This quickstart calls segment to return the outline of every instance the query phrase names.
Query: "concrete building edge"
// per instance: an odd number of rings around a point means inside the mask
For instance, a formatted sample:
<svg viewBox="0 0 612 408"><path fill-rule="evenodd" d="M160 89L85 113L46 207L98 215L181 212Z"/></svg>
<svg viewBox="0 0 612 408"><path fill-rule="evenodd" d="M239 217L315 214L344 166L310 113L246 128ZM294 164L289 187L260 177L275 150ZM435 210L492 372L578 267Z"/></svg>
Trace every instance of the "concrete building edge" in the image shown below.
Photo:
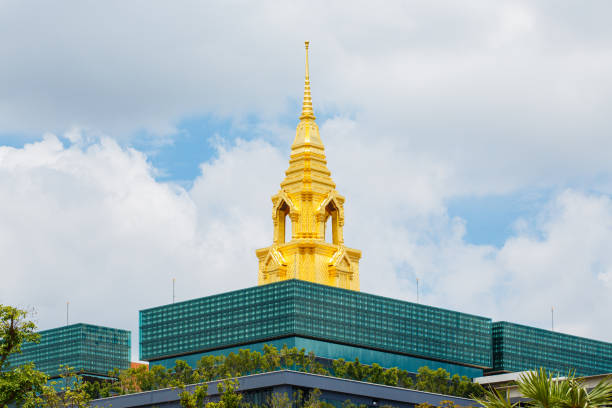
<svg viewBox="0 0 612 408"><path fill-rule="evenodd" d="M380 405L387 403L408 407L413 407L417 404L426 402L438 406L442 401L450 400L461 406L477 406L473 400L465 398L364 382L321 375L285 370L250 375L235 378L239 381L239 391L246 392L261 389L266 389L281 393L286 388L292 387L318 389L322 392L322 399L334 394L348 396L354 401L359 399L375 401ZM93 400L90 406L111 408L127 408L149 406L178 406L178 394L176 389L171 388L157 390ZM218 400L219 394L216 385L223 380L207 382L210 399L214 401ZM186 385L186 391L193 391L198 384Z"/></svg>

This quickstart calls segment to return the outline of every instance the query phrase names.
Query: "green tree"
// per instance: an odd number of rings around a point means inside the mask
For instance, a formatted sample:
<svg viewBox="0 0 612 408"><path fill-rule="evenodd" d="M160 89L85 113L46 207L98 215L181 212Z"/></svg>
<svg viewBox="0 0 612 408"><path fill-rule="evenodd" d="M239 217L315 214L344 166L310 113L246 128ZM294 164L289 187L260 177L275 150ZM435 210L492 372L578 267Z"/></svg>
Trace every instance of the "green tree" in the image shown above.
<svg viewBox="0 0 612 408"><path fill-rule="evenodd" d="M418 369L416 388L419 390L443 394L449 394L449 386L450 374L446 370L439 368L436 370L432 370L425 366Z"/></svg>
<svg viewBox="0 0 612 408"><path fill-rule="evenodd" d="M5 407L11 404L21 405L30 398L41 392L48 378L45 374L40 372L35 369L34 364L30 363L17 367L13 368L5 372L0 373L0 407Z"/></svg>
<svg viewBox="0 0 612 408"><path fill-rule="evenodd" d="M394 367L386 369L375 363L370 366L362 364L357 357L354 362L346 362L343 358L331 361L331 373L322 366L313 352L306 353L305 349L289 348L285 345L279 351L273 346L264 344L263 353L243 349L225 356L203 356L193 369L185 361L176 360L174 368L168 370L158 365L152 366L150 370L143 366L122 371L116 371L110 375L119 379L115 383L87 386L88 394L93 398L105 397L112 393L123 394L198 383L226 379L259 372L266 372L282 369L292 369L305 372L321 374L407 388L415 388L412 376L408 371ZM421 390L465 397L483 396L483 388L464 376L454 375L451 379L449 373L442 369L433 370L422 366L417 377L417 387ZM304 401L301 397L292 404L303 405Z"/></svg>
<svg viewBox="0 0 612 408"><path fill-rule="evenodd" d="M180 391L178 395L179 395L179 400L181 407L186 408L203 408L205 400L207 396L208 386L207 384L201 384L194 388L193 392L186 391L184 385L179 386Z"/></svg>
<svg viewBox="0 0 612 408"><path fill-rule="evenodd" d="M221 378L222 375L224 375L225 368L223 368L225 357L223 356L215 356L209 355L207 356L203 356L196 364L196 369L198 372L201 381L210 381Z"/></svg>
<svg viewBox="0 0 612 408"><path fill-rule="evenodd" d="M354 403L349 399L346 399L342 404L342 408L364 408L368 407L364 404L362 404L358 405Z"/></svg>
<svg viewBox="0 0 612 408"><path fill-rule="evenodd" d="M459 396L467 398L483 397L484 393L484 388L479 384L472 381L466 377L462 377L461 383L466 385L464 385L459 388L463 390L461 394L452 394Z"/></svg>
<svg viewBox="0 0 612 408"><path fill-rule="evenodd" d="M246 349L240 349L237 355L237 358L240 375L247 375L255 373L259 371L261 363L261 354L256 351L251 352L250 350Z"/></svg>
<svg viewBox="0 0 612 408"><path fill-rule="evenodd" d="M171 385L183 384L187 385L199 382L200 377L198 372L193 370L190 365L183 360L175 360L175 366L170 370L169 376L171 379Z"/></svg>
<svg viewBox="0 0 612 408"><path fill-rule="evenodd" d="M484 390L480 384L472 382L468 377L455 374L451 379L448 386L448 394L467 398L480 397L484 395Z"/></svg>
<svg viewBox="0 0 612 408"><path fill-rule="evenodd" d="M345 360L341 358L332 361L332 371L334 376L341 378L346 378L347 374L347 365Z"/></svg>
<svg viewBox="0 0 612 408"><path fill-rule="evenodd" d="M308 394L308 398L303 402L303 408L335 408L332 404L320 400L321 394L322 394L320 390L315 388Z"/></svg>
<svg viewBox="0 0 612 408"><path fill-rule="evenodd" d="M612 406L612 378L608 378L601 381L593 388L589 390L585 387L584 383L580 380L571 377L565 380L568 384L565 396L561 402L561 408L596 408L608 406Z"/></svg>
<svg viewBox="0 0 612 408"><path fill-rule="evenodd" d="M10 367L9 356L21 352L21 347L24 342L38 342L40 337L35 331L36 327L34 323L27 319L27 312L13 307L0 304L0 407L4 407L10 404L22 404L28 399L41 392L44 385L48 379L46 375L36 370L33 363L17 367Z"/></svg>
<svg viewBox="0 0 612 408"><path fill-rule="evenodd" d="M589 408L597 408L612 405L612 381L608 378L601 381L590 391L585 387L583 382L575 378L572 372L565 378L556 378L552 373L548 373L544 367L521 375L517 383L518 390L524 397L529 399L528 405L533 408L572 408L576 407Z"/></svg>
<svg viewBox="0 0 612 408"><path fill-rule="evenodd" d="M9 365L8 361L8 357L12 354L21 352L21 347L24 342L38 342L40 338L39 334L35 333L36 325L31 321L27 319L27 312L10 306L0 305L0 333L1 337L0 348L0 369L4 369Z"/></svg>
<svg viewBox="0 0 612 408"><path fill-rule="evenodd" d="M494 389L492 390L484 390L483 396L479 397L474 397L474 400L486 408L515 408L519 403L512 403L510 400L507 392L502 394L498 390Z"/></svg>
<svg viewBox="0 0 612 408"><path fill-rule="evenodd" d="M406 370L398 370L398 386L405 388L410 388L411 390L414 386L414 382L412 378Z"/></svg>
<svg viewBox="0 0 612 408"><path fill-rule="evenodd" d="M322 366L323 365L316 360L316 355L312 351L308 353L307 362L308 360L308 368L307 372L323 375L330 375L330 372Z"/></svg>
<svg viewBox="0 0 612 408"><path fill-rule="evenodd" d="M239 408L241 404L243 395L237 392L239 385L238 381L235 379L228 379L218 383L218 391L221 395L218 403L212 402L206 404L206 408Z"/></svg>
<svg viewBox="0 0 612 408"><path fill-rule="evenodd" d="M263 347L262 368L265 372L278 370L280 366L280 357L277 348L266 343Z"/></svg>
<svg viewBox="0 0 612 408"><path fill-rule="evenodd" d="M235 353L231 352L225 357L223 366L225 369L224 377L233 377L240 376L242 372L242 368L238 357Z"/></svg>
<svg viewBox="0 0 612 408"><path fill-rule="evenodd" d="M296 365L298 370L301 371L307 371L306 369L308 357L304 348L303 348L298 351L298 352L296 356Z"/></svg>
<svg viewBox="0 0 612 408"><path fill-rule="evenodd" d="M280 358L280 366L285 369L293 369L297 359L297 348L289 349L285 343L280 351L279 360Z"/></svg>
<svg viewBox="0 0 612 408"><path fill-rule="evenodd" d="M393 386L397 386L399 385L400 371L397 367L395 367L388 369L384 370L383 374L382 375L382 380L381 384Z"/></svg>
<svg viewBox="0 0 612 408"><path fill-rule="evenodd" d="M185 379L185 371L188 366L184 367L182 363L179 363L178 372L176 366L172 369L168 371L165 367L158 365L154 365L150 369L146 366L140 366L121 371L115 369L108 375L118 380L108 383L100 383L99 390L100 397L110 396L110 394L118 394L122 395L165 388L183 383L178 378L182 375ZM95 397L91 394L96 392L96 387L90 385L87 389L91 396Z"/></svg>
<svg viewBox="0 0 612 408"><path fill-rule="evenodd" d="M23 404L23 408L84 408L89 407L90 399L83 381L81 377L76 374L73 368L66 366L60 366L60 380L52 382L48 385L43 386L40 392L29 397Z"/></svg>
<svg viewBox="0 0 612 408"><path fill-rule="evenodd" d="M367 378L368 372L367 366L360 363L357 357L354 362L348 362L346 373L347 373L347 377L359 381L363 381Z"/></svg>
<svg viewBox="0 0 612 408"><path fill-rule="evenodd" d="M367 379L369 382L381 384L385 382L384 381L383 375L385 371L379 364L375 363L373 364L367 368Z"/></svg>
<svg viewBox="0 0 612 408"><path fill-rule="evenodd" d="M548 408L558 408L568 391L568 382L556 379L551 373L547 373L543 367L538 370L528 372L520 376L517 382L518 390L524 397L529 399L529 405L533 407Z"/></svg>
<svg viewBox="0 0 612 408"><path fill-rule="evenodd" d="M293 404L287 393L274 393L266 399L266 403L267 407L272 408L292 408Z"/></svg>
<svg viewBox="0 0 612 408"><path fill-rule="evenodd" d="M441 401L437 408L473 408L472 406L463 406L455 404L453 401L448 400L444 400L442 401ZM417 404L415 408L436 408L434 405L427 403L420 403L422 404Z"/></svg>

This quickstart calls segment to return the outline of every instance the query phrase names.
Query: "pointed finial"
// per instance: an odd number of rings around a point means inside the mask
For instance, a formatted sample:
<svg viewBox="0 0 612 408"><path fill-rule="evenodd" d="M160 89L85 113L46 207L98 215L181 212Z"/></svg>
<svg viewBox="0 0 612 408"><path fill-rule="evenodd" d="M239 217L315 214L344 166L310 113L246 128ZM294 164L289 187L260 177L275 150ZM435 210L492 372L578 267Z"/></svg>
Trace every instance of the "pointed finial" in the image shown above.
<svg viewBox="0 0 612 408"><path fill-rule="evenodd" d="M309 80L309 66L308 57L309 41L305 41L306 58L305 61L306 65L305 66L305 78L308 82Z"/></svg>
<svg viewBox="0 0 612 408"><path fill-rule="evenodd" d="M312 101L311 96L309 74L308 52L309 46L309 41L306 41L305 44L306 55L305 72L305 82L303 104L302 112L299 120L310 119L314 120L315 118L312 106Z"/></svg>

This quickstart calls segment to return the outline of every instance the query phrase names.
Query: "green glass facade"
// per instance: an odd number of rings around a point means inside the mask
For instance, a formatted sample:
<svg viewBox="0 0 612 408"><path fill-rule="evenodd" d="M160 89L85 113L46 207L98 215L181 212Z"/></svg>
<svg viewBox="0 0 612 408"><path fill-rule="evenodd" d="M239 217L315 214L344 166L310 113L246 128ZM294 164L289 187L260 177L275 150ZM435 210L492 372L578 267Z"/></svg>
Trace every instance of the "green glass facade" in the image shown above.
<svg viewBox="0 0 612 408"><path fill-rule="evenodd" d="M311 351L319 358L331 360L341 358L352 362L357 357L361 363L369 365L376 363L384 367L398 367L411 372L417 372L420 367L427 366L434 369L442 368L450 373L471 378L483 376L483 369L474 367L437 361L401 354L369 349L317 340L298 337L288 337L284 338L252 343L244 346L237 346L190 354L179 357L193 368L204 355L227 355L231 353L238 353L240 349L247 349L263 353L263 345L273 346L280 350L285 345L289 348L305 349L309 352ZM154 364L163 366L169 369L175 365L177 357L171 357L160 360L156 360Z"/></svg>
<svg viewBox="0 0 612 408"><path fill-rule="evenodd" d="M125 369L130 368L130 355L131 335L129 331L86 324L75 324L39 332L40 343L25 343L22 347L22 353L11 356L10 362L13 367L33 361L37 369L44 372L51 377L59 376L59 365L66 365L72 367L79 373L100 376L107 376L114 368Z"/></svg>
<svg viewBox="0 0 612 408"><path fill-rule="evenodd" d="M608 343L507 322L494 322L492 328L493 350L493 368L490 372L512 372L528 370L541 367L564 374L572 370L579 376L602 374L612 372L612 343Z"/></svg>
<svg viewBox="0 0 612 408"><path fill-rule="evenodd" d="M289 338L308 339L327 344L327 352L321 357L353 359L362 350L416 357L412 362L421 361L434 368L445 364L449 367L475 367L471 376L479 375L484 367L491 367L491 319L398 300L297 280L279 282L140 311L140 358L149 361L163 360L218 349L241 346L245 348L250 344ZM399 367L412 370L413 365L406 363ZM450 371L465 374L458 368ZM341 349L340 346L349 346L354 349ZM316 344L321 350L325 347L321 344Z"/></svg>

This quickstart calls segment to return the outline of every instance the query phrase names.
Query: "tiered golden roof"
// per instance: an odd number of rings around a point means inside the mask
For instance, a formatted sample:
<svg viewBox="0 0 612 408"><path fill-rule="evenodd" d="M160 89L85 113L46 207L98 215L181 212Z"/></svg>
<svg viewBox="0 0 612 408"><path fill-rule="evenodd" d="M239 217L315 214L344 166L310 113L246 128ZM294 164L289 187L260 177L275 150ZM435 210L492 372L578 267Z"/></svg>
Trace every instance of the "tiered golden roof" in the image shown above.
<svg viewBox="0 0 612 408"><path fill-rule="evenodd" d="M306 59L305 84L302 111L291 151L289 166L279 192L272 197L273 207L274 236L272 246L257 250L256 254L259 260L259 277L257 282L261 285L288 279L298 279L353 290L359 290L359 262L361 251L345 247L343 237L344 213L343 205L345 200L335 189L335 184L328 169L323 145L313 111L310 87L308 59L309 42L306 42ZM288 216L291 222L291 238L287 243L285 237ZM329 220L331 231L331 242L325 242L325 230Z"/></svg>

